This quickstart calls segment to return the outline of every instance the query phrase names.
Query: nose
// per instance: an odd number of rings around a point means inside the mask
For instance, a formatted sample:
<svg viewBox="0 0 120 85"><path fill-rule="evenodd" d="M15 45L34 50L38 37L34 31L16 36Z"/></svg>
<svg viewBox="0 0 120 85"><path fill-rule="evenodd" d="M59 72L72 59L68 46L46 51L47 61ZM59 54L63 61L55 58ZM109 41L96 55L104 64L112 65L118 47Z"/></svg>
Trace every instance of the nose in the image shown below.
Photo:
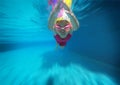
<svg viewBox="0 0 120 85"><path fill-rule="evenodd" d="M65 32L65 30L63 29L61 29L61 32Z"/></svg>

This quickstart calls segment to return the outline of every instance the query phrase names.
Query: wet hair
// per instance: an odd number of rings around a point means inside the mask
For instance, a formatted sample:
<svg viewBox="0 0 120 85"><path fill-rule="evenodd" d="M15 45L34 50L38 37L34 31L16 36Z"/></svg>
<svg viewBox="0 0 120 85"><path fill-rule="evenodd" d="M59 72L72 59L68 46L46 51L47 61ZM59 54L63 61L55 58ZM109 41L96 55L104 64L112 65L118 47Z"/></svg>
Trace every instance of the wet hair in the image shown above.
<svg viewBox="0 0 120 85"><path fill-rule="evenodd" d="M70 22L66 20L60 20L56 21L56 24L61 27L63 27L69 24Z"/></svg>

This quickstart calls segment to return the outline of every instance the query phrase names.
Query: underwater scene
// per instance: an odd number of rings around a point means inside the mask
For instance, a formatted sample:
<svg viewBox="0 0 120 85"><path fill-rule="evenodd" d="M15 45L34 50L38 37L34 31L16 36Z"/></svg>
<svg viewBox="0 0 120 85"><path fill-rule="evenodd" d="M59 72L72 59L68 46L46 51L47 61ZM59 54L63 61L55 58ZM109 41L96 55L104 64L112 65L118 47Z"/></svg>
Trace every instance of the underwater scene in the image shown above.
<svg viewBox="0 0 120 85"><path fill-rule="evenodd" d="M0 85L120 85L120 0L0 0Z"/></svg>

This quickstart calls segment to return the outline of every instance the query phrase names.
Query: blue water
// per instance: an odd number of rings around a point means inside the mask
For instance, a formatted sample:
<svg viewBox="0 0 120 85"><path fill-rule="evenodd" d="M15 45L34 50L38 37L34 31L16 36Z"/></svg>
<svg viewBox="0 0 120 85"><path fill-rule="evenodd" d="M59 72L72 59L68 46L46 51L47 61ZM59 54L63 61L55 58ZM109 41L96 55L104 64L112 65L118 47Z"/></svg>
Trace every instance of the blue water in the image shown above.
<svg viewBox="0 0 120 85"><path fill-rule="evenodd" d="M120 33L119 24L120 18L119 20L120 11L119 13L120 6L120 2L111 0L110 1L104 0L73 0L72 9L78 19L80 23L80 27L78 31L74 32L72 37L67 44L66 48L56 48L56 42L53 36L53 32L47 28L48 19L51 9L48 5L47 0L42 0L44 1L38 0L0 0L0 85L119 85L120 83L119 78L120 68L119 64L120 56L119 52L120 48L119 43L120 43L119 34Z"/></svg>

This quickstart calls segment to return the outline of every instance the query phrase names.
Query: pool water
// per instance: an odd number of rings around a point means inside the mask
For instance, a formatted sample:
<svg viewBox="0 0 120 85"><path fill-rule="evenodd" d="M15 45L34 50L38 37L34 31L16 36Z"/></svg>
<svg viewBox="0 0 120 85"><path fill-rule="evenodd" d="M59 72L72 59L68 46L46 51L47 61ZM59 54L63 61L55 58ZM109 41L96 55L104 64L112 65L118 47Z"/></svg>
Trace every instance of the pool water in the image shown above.
<svg viewBox="0 0 120 85"><path fill-rule="evenodd" d="M119 85L119 74L120 70L119 65L119 36L120 30L118 29L119 23L118 24L119 19L117 19L119 15L118 8L120 2L99 0L100 1L88 0L73 0L72 9L78 19L80 23L80 27L78 31L74 32L72 37L64 48L57 47L56 42L53 36L53 32L48 29L47 25L49 16L51 9L48 4L47 0L42 1L38 0L0 0L0 85ZM111 14L111 10L115 10L112 12Z"/></svg>

